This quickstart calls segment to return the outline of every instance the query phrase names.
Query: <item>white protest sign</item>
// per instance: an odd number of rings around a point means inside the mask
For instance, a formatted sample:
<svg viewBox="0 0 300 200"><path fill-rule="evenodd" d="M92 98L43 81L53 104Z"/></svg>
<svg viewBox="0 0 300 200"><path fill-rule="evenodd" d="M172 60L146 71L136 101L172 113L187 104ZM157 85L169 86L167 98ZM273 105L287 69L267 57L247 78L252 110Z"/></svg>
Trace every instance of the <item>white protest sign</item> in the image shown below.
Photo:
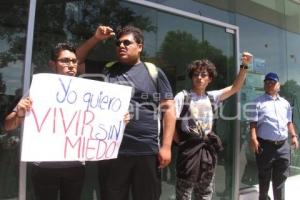
<svg viewBox="0 0 300 200"><path fill-rule="evenodd" d="M117 157L119 148L122 140L124 128L124 115L128 111L131 94L131 87L74 77L54 74L35 74L33 78L30 89L30 96L33 101L32 109L26 115L24 124L21 161L63 161L80 160L78 161L111 159Z"/></svg>

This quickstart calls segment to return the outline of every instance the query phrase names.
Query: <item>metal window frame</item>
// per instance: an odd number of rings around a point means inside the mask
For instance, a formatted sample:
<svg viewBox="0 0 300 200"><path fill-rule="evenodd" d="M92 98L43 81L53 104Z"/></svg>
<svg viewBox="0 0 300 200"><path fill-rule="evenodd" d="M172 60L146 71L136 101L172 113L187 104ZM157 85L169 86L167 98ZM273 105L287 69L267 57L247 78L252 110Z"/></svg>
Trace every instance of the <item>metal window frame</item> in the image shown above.
<svg viewBox="0 0 300 200"><path fill-rule="evenodd" d="M23 79L23 94L24 94L29 90L30 84L31 71L32 57L33 40L34 34L35 14L36 12L36 0L30 0L27 29L26 42L25 59ZM27 163L20 160L19 175L19 200L26 200L26 188L27 176L26 178L27 172ZM21 141L22 139L22 134L21 136ZM23 131L23 126L22 129Z"/></svg>

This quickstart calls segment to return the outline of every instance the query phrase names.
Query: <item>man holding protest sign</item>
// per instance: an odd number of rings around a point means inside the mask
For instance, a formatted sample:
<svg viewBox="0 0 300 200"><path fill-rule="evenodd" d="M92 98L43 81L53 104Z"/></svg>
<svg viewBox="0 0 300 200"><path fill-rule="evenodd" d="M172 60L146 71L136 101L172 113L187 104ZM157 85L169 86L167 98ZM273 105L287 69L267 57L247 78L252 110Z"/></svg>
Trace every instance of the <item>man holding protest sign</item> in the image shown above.
<svg viewBox="0 0 300 200"><path fill-rule="evenodd" d="M32 178L35 196L37 200L56 200L60 193L60 200L80 200L85 174L84 163L77 161L69 161L67 162L46 162L32 163ZM75 48L66 43L59 43L52 51L51 60L49 61L49 65L55 73L70 76L75 76L77 72L77 67L78 61L75 52ZM31 109L33 101L30 97L24 97L19 102L12 112L5 118L4 127L7 130L13 130L22 124L24 120L26 112L27 112Z"/></svg>
<svg viewBox="0 0 300 200"><path fill-rule="evenodd" d="M118 158L116 159L99 162L99 175L101 194L101 199L108 200L128 200L130 191L134 200L158 200L161 193L161 186L160 169L165 167L171 162L171 147L175 124L175 111L172 91L168 80L163 72L155 67L154 72L158 76L153 76L153 71L149 70L149 66L141 61L140 56L143 49L143 36L141 30L132 26L126 26L116 32L116 51L118 62L113 62L106 65L105 74L109 82L129 85L134 88L130 104L130 111L133 115L125 130L123 140L119 152ZM86 58L91 49L95 47L97 43L115 35L112 28L105 26L99 26L94 35L77 49L77 54L79 61L79 71L89 73L103 73L101 68L91 68ZM157 116L159 108L163 111L163 134L161 147L159 145L159 117Z"/></svg>

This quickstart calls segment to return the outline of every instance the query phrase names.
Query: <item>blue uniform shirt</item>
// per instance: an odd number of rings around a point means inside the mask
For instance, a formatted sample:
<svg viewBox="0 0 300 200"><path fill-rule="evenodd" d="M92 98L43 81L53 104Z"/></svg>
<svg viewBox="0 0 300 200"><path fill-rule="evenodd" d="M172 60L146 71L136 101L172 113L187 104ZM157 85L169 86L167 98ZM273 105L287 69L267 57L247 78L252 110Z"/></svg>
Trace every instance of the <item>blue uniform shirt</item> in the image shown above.
<svg viewBox="0 0 300 200"><path fill-rule="evenodd" d="M251 106L250 117L250 122L257 122L257 136L263 139L276 141L283 140L287 139L288 135L288 129L287 124L292 121L292 110L290 105L288 101L278 95L274 100L269 94L265 94L260 96L255 99Z"/></svg>

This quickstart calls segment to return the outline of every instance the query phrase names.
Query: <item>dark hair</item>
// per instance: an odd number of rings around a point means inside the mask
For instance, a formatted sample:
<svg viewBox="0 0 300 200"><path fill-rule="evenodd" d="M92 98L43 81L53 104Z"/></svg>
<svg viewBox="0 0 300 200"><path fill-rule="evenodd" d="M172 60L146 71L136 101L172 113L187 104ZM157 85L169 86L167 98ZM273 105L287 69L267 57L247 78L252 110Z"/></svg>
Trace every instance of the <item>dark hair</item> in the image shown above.
<svg viewBox="0 0 300 200"><path fill-rule="evenodd" d="M206 70L208 73L210 78L213 79L217 76L217 73L215 65L209 60L207 59L203 59L199 60L196 60L189 64L188 67L188 74L191 79L193 75L196 70Z"/></svg>
<svg viewBox="0 0 300 200"><path fill-rule="evenodd" d="M138 28L131 25L128 25L124 27L117 30L116 33L116 38L118 39L122 36L128 34L133 34L134 38L136 43L141 44L145 43L144 42L144 39L142 31Z"/></svg>
<svg viewBox="0 0 300 200"><path fill-rule="evenodd" d="M76 48L72 45L68 43L59 43L52 49L51 56L51 60L56 61L59 56L60 52L64 50L67 50L74 53L75 55L76 53Z"/></svg>

